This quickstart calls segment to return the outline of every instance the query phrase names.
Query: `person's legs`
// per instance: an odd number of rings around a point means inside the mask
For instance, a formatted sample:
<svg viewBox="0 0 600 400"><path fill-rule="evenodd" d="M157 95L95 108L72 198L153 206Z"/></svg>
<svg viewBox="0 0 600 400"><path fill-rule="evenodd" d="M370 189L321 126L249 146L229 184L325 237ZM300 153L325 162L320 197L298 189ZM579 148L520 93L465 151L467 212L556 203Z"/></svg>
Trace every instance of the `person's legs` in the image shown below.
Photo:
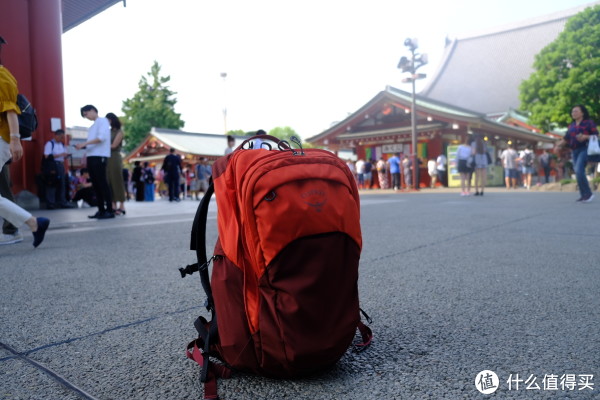
<svg viewBox="0 0 600 400"><path fill-rule="evenodd" d="M51 209L55 209L56 205L57 179L53 173L51 176L45 175L45 184L46 204L46 208Z"/></svg>
<svg viewBox="0 0 600 400"><path fill-rule="evenodd" d="M545 183L549 183L550 170L550 166L545 166L544 168L543 166L545 181Z"/></svg>
<svg viewBox="0 0 600 400"><path fill-rule="evenodd" d="M14 203L15 200L10 187L10 178L9 167L6 163L2 168L0 172L0 196ZM18 228L8 221L9 220L4 219L2 229L2 233L6 235L14 235L18 233Z"/></svg>
<svg viewBox="0 0 600 400"><path fill-rule="evenodd" d="M99 212L101 214L106 212L113 213L111 194L108 184L106 170L107 172L106 157L88 157L88 167L91 181L97 199Z"/></svg>
<svg viewBox="0 0 600 400"><path fill-rule="evenodd" d="M94 191L96 195L98 211L100 214L106 212L104 194L100 188L101 170L103 166L101 161L101 157L87 157L87 164L92 185Z"/></svg>
<svg viewBox="0 0 600 400"><path fill-rule="evenodd" d="M49 224L49 220L45 218L35 218L27 211L20 207L15 203L5 198L0 195L0 216L12 224L17 227L27 224L31 230L34 236L34 247L37 247L43 241L46 230ZM11 157L9 144L0 137L0 165L4 166Z"/></svg>
<svg viewBox="0 0 600 400"><path fill-rule="evenodd" d="M573 163L575 171L577 182L582 199L586 199L591 197L592 193L586 175L585 170L587 163L587 148L580 149L573 150Z"/></svg>
<svg viewBox="0 0 600 400"><path fill-rule="evenodd" d="M66 205L66 176L63 162L57 162L57 175L58 181L56 189L58 191L55 198L56 202L58 206L62 206Z"/></svg>

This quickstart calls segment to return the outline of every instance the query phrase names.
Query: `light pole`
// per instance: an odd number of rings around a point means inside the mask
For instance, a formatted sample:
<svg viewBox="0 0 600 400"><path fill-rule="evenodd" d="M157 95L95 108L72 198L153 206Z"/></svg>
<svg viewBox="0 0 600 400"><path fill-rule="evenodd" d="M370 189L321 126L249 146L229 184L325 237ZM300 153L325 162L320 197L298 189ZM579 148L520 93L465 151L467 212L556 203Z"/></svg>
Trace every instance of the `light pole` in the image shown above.
<svg viewBox="0 0 600 400"><path fill-rule="evenodd" d="M426 74L418 73L417 75L416 70L427 63L428 59L427 54L417 54L416 50L418 47L418 40L414 38L407 38L404 42L404 46L408 47L411 53L411 60L404 56L402 56L397 67L403 72L410 72L410 76L402 80L403 83L412 82L412 88L411 121L411 125L412 141L411 139L412 155L413 178L412 180L415 190L419 190L418 179L419 167L417 159L417 140L416 117L416 85L415 83L417 79L422 79L426 77Z"/></svg>
<svg viewBox="0 0 600 400"><path fill-rule="evenodd" d="M223 108L224 128L224 134L227 135L227 117L226 96L226 86L225 82L226 82L227 73L225 72L221 72L220 75L222 79L223 77L223 91L224 95L223 102Z"/></svg>

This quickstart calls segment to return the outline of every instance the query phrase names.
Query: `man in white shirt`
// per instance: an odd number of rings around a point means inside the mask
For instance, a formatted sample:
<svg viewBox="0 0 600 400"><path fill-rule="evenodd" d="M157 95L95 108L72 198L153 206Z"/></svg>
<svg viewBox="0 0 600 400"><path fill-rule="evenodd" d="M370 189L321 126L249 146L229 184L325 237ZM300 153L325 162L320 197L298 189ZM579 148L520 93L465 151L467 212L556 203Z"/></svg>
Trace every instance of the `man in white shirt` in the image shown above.
<svg viewBox="0 0 600 400"><path fill-rule="evenodd" d="M65 133L63 129L59 129L54 132L54 138L46 143L44 149L44 166L48 167L43 169L45 182L46 198L46 205L48 209L54 209L58 207L65 208L73 208L66 200L66 177L64 165L65 157L69 155L64 146Z"/></svg>
<svg viewBox="0 0 600 400"><path fill-rule="evenodd" d="M98 110L92 105L87 105L81 108L81 116L95 122L89 129L86 142L75 145L79 149L86 148L87 167L89 171L90 179L98 201L98 212L94 215L88 218L106 219L115 217L112 205L112 198L107 178L107 163L110 156L110 142L111 128L108 119L98 116Z"/></svg>
<svg viewBox="0 0 600 400"><path fill-rule="evenodd" d="M510 142L507 149L503 150L500 156L503 164L505 174L505 184L507 189L511 188L516 189L517 181L517 161L518 155Z"/></svg>
<svg viewBox="0 0 600 400"><path fill-rule="evenodd" d="M442 153L437 157L436 161L436 165L438 177L438 181L445 187L447 187L448 186L447 181L446 168L447 160L446 156Z"/></svg>

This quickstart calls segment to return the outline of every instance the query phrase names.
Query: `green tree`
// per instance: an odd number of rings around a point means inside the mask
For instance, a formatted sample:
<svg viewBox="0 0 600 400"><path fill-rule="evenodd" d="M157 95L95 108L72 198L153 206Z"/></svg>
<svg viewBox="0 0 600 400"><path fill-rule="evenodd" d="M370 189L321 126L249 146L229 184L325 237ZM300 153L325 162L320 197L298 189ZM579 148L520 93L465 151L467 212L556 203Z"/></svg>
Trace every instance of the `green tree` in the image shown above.
<svg viewBox="0 0 600 400"><path fill-rule="evenodd" d="M231 130L227 132L227 135L238 136L244 136L249 135L249 133L244 131L240 129L236 130Z"/></svg>
<svg viewBox="0 0 600 400"><path fill-rule="evenodd" d="M131 151L137 147L145 138L150 131L152 127L172 129L181 129L184 125L184 121L181 120L181 115L173 111L177 100L173 97L176 93L170 90L166 84L170 81L170 76L162 77L160 74L161 66L155 61L151 68L150 72L141 78L139 82L139 91L130 99L124 100L122 110L124 114L124 119L125 151Z"/></svg>
<svg viewBox="0 0 600 400"><path fill-rule="evenodd" d="M574 105L583 104L588 108L593 119L597 120L600 113L600 4L586 9L568 20L564 30L555 41L546 46L535 58L534 67L535 71L527 80L523 81L520 87L521 109L529 114L530 122L548 131L558 127L565 127L571 122L570 111Z"/></svg>
<svg viewBox="0 0 600 400"><path fill-rule="evenodd" d="M297 134L295 130L288 126L284 126L286 127L276 127L272 129L267 133L270 135L276 137L282 140L285 140L291 143L290 138L295 135L298 139L301 139L299 135Z"/></svg>

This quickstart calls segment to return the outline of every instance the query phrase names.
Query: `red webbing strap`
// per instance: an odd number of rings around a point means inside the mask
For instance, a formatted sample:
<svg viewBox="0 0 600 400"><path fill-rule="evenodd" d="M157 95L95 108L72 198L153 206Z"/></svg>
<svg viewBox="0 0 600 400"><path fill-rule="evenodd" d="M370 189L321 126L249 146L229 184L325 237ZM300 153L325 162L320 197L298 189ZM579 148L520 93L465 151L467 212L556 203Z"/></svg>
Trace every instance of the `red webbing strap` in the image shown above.
<svg viewBox="0 0 600 400"><path fill-rule="evenodd" d="M204 400L213 399L218 399L217 384L217 378L222 378L226 379L231 377L231 370L225 366L212 363L208 364L207 378L204 384ZM204 357L197 343L199 340L194 340L188 344L186 351L186 357L196 362L202 367L204 366Z"/></svg>
<svg viewBox="0 0 600 400"><path fill-rule="evenodd" d="M371 343L373 338L373 334L371 329L361 321L358 322L357 328L361 334L362 342L363 343L359 343L355 344L356 348L356 351L360 352L367 348Z"/></svg>

